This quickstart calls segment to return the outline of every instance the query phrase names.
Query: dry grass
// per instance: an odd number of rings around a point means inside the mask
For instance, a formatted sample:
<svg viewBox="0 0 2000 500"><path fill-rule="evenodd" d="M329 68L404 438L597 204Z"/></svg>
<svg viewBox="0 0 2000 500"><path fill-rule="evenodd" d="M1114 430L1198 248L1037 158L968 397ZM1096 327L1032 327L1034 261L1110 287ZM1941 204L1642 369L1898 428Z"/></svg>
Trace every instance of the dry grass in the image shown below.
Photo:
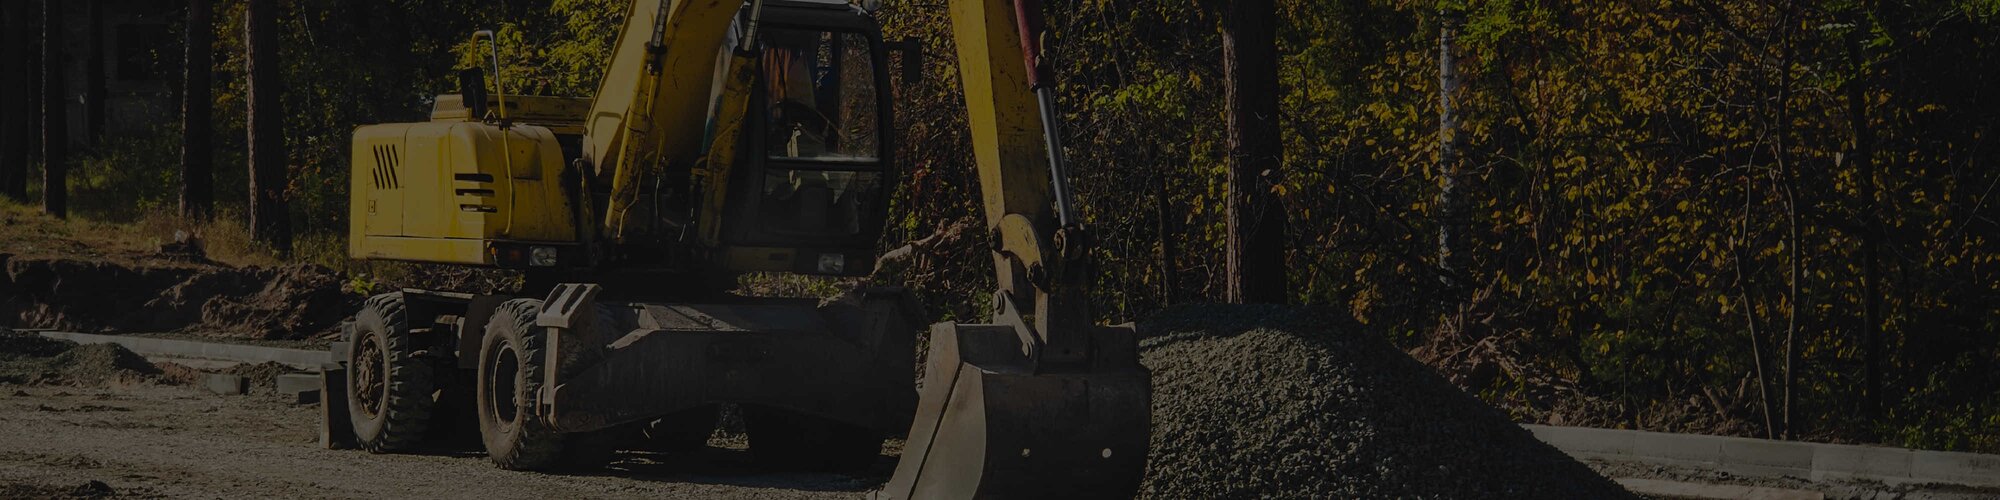
<svg viewBox="0 0 2000 500"><path fill-rule="evenodd" d="M23 257L67 257L128 260L156 251L161 242L170 241L171 233L154 224L115 224L81 218L57 219L42 213L39 207L0 198L0 252Z"/></svg>
<svg viewBox="0 0 2000 500"><path fill-rule="evenodd" d="M167 210L145 212L129 223L104 221L77 215L59 220L42 213L39 207L0 199L0 252L23 257L62 257L130 263L159 261L160 246L189 237L199 240L205 254L210 261L234 267L282 265L288 263L313 263L343 270L349 267L344 240L338 235L307 234L296 239L293 259L280 259L268 245L255 239L238 211L225 210L209 221L191 222Z"/></svg>

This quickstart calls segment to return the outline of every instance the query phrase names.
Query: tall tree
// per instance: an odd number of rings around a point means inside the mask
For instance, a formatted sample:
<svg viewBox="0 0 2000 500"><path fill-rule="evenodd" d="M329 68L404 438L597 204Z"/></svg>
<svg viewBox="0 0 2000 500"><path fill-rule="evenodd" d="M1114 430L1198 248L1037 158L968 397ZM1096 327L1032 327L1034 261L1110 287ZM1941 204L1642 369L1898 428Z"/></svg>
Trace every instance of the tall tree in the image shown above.
<svg viewBox="0 0 2000 500"><path fill-rule="evenodd" d="M87 26L86 57L84 90L85 120L84 134L87 142L94 143L102 136L105 123L105 102L107 93L105 72L103 19L102 0L89 0L85 2Z"/></svg>
<svg viewBox="0 0 2000 500"><path fill-rule="evenodd" d="M1461 172L1459 153L1461 146L1461 133L1455 100L1461 85L1457 67L1456 36L1463 19L1463 14L1445 5L1439 8L1440 23L1438 52L1439 68L1439 149L1437 169L1438 183L1437 224L1437 256L1440 279L1447 288L1454 289L1460 287L1464 278L1462 266L1463 257L1457 247L1462 236L1464 221L1463 196L1457 193ZM1447 301L1457 297L1446 296Z"/></svg>
<svg viewBox="0 0 2000 500"><path fill-rule="evenodd" d="M212 146L212 77L213 29L211 0L189 0L184 48L184 71L182 103L181 175L180 210L182 216L191 220L206 219L211 213L213 203Z"/></svg>
<svg viewBox="0 0 2000 500"><path fill-rule="evenodd" d="M23 50L26 54L26 104L21 122L25 124L18 138L30 160L40 158L40 145L42 132L40 114L43 106L42 83L42 55L40 29L42 2L16 2L24 5L24 14L19 24L19 37L28 40ZM10 170L7 184L10 196L24 203L28 201L28 175L30 163L25 162Z"/></svg>
<svg viewBox="0 0 2000 500"><path fill-rule="evenodd" d="M1865 219L1862 225L1861 251L1863 256L1862 295L1863 305L1862 316L1864 370L1863 405L1867 417L1879 417L1881 411L1882 317L1881 274L1878 250L1883 229L1882 216L1878 213L1880 197L1874 160L1875 136L1870 121L1867 99L1870 82L1864 38L1873 30L1866 13L1855 12L1845 41L1847 61L1851 75L1845 89L1852 144L1847 159L1859 181L1862 199L1861 217Z"/></svg>
<svg viewBox="0 0 2000 500"><path fill-rule="evenodd" d="M4 16L4 44L0 44L0 95L19 96L3 101L4 108L0 110L0 193L25 202L25 172L34 140L32 122L39 110L34 109L37 101L31 98L34 87L31 81L31 49L35 23L30 17L29 2L17 1L13 2L0 2L0 16Z"/></svg>
<svg viewBox="0 0 2000 500"><path fill-rule="evenodd" d="M62 65L62 4L59 0L46 0L43 12L43 110L42 117L44 178L43 183L43 208L46 213L60 218L67 216L66 197L67 193L66 172L67 133L66 108L63 97L64 87Z"/></svg>
<svg viewBox="0 0 2000 500"><path fill-rule="evenodd" d="M250 224L253 234L283 256L289 253L291 244L288 212L285 201L287 158L283 121L281 69L278 50L279 40L275 24L281 0L250 0L247 5L245 38L248 54L246 65L248 76L248 127L250 191Z"/></svg>
<svg viewBox="0 0 2000 500"><path fill-rule="evenodd" d="M1226 301L1234 303L1284 303L1288 293L1284 246L1285 215L1277 194L1282 157L1282 139L1278 113L1280 91L1276 40L1277 26L1274 0L1235 0L1223 4L1222 27L1227 110L1228 188L1226 262Z"/></svg>

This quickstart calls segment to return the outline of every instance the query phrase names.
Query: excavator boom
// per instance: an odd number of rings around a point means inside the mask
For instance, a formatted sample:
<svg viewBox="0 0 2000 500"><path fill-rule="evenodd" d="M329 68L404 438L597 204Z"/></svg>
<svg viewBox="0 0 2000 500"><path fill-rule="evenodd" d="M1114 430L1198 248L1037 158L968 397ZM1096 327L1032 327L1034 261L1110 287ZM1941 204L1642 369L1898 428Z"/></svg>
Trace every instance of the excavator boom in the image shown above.
<svg viewBox="0 0 2000 500"><path fill-rule="evenodd" d="M627 239L636 221L629 216L645 184L669 173L660 171L670 166L687 169L701 151L716 68L716 56L743 2L673 2L665 0L633 0L628 21L615 46L606 75L634 75L638 78L604 78L587 121L588 153L591 164L610 169L612 189L602 231L615 242Z"/></svg>

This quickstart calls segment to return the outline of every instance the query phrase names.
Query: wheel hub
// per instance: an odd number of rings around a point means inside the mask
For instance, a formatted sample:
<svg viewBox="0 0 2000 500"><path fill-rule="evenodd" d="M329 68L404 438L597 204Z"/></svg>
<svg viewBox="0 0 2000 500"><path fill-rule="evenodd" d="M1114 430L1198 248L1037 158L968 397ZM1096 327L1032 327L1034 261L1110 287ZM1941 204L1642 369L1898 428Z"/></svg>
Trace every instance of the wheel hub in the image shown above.
<svg viewBox="0 0 2000 500"><path fill-rule="evenodd" d="M503 344L488 365L490 375L486 381L488 393L494 396L488 399L489 403L488 413L496 417L497 421L510 426L515 423L518 413L517 409L521 404L518 381L520 360L518 352L510 344Z"/></svg>
<svg viewBox="0 0 2000 500"><path fill-rule="evenodd" d="M386 394L388 363L376 335L369 335L364 337L360 344L356 349L354 359L351 363L354 372L352 376L355 394L363 411L372 417L380 414Z"/></svg>

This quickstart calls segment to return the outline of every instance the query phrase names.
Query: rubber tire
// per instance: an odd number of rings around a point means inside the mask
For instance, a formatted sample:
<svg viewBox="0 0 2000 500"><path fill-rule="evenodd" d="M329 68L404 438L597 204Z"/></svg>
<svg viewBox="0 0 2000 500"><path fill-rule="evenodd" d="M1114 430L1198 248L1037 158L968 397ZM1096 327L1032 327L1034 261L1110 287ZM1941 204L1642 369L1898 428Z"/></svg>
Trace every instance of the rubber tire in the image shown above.
<svg viewBox="0 0 2000 500"><path fill-rule="evenodd" d="M503 303L493 314L481 343L475 398L481 436L490 461L502 469L551 472L558 471L584 471L602 468L613 456L616 448L630 433L628 429L616 428L587 433L563 434L550 427L531 406L544 381L547 336L543 328L534 324L543 301L532 299L515 299ZM495 395L497 386L491 379L496 362L512 346L517 368L513 395ZM567 366L578 366L585 359L594 359L595 349L567 349L574 357L561 363ZM514 420L505 422L497 413L498 403L514 404ZM600 307L598 323L604 323L611 316ZM583 344L597 335L580 334L574 336Z"/></svg>
<svg viewBox="0 0 2000 500"><path fill-rule="evenodd" d="M402 293L388 293L369 298L355 317L355 338L351 340L347 397L349 413L358 447L374 453L390 453L413 450L425 438L435 406L432 363L412 355L410 334ZM355 357L362 353L363 342L371 340L381 347L384 367L378 368L388 375L383 391L383 411L371 416L360 399L361 393L355 374L360 367Z"/></svg>
<svg viewBox="0 0 2000 500"><path fill-rule="evenodd" d="M846 473L863 471L874 465L880 457L881 447L884 440L880 435L868 429L827 419L780 409L746 404L743 409L753 460L763 467L785 471L841 472Z"/></svg>
<svg viewBox="0 0 2000 500"><path fill-rule="evenodd" d="M534 324L542 301L530 299L516 299L505 302L495 311L482 337L475 397L482 439L490 461L504 470L550 470L556 467L562 454L562 437L537 416L531 404L543 381L544 336ZM496 364L504 354L516 356L516 377L513 394L494 394L501 387L493 381ZM503 404L514 405L514 418L507 422L496 411Z"/></svg>

